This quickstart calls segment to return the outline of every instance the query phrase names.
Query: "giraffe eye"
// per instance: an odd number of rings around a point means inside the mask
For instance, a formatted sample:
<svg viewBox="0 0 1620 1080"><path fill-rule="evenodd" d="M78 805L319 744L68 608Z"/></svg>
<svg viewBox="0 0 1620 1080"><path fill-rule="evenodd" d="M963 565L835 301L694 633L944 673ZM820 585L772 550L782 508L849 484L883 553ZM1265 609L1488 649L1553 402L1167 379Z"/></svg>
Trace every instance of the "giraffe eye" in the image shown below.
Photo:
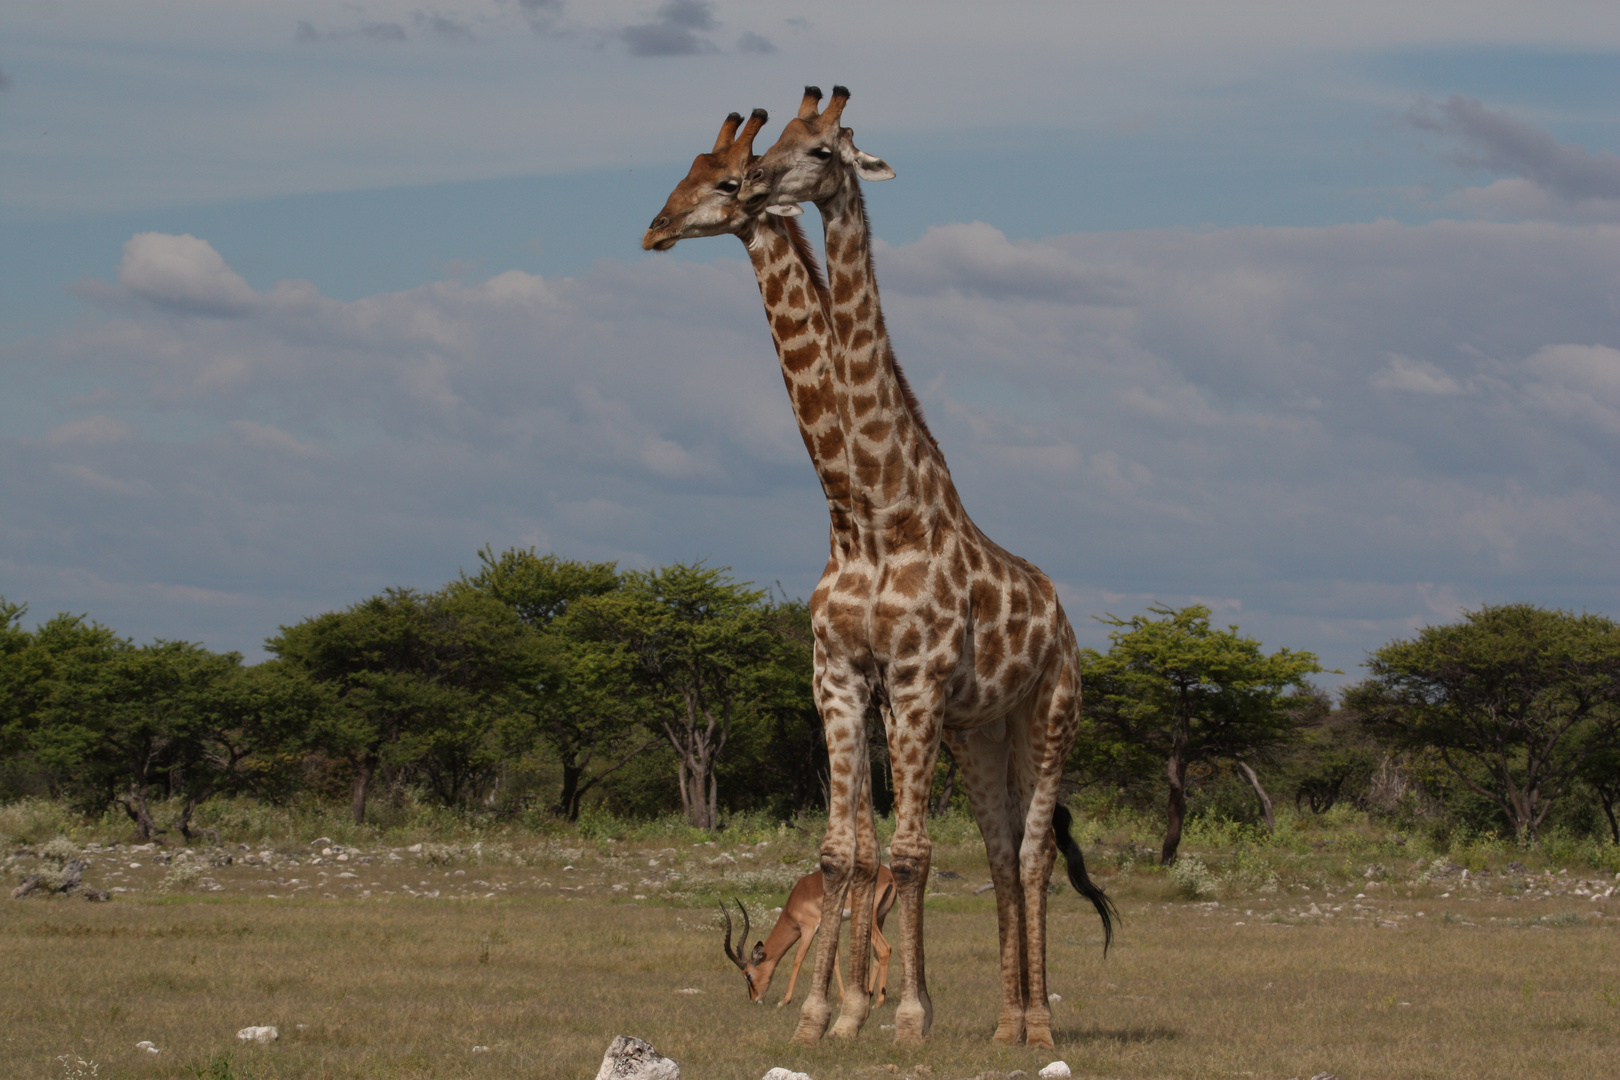
<svg viewBox="0 0 1620 1080"><path fill-rule="evenodd" d="M810 155L823 162L829 159L833 156L831 149L824 147L816 147L810 151Z"/></svg>
<svg viewBox="0 0 1620 1080"><path fill-rule="evenodd" d="M737 192L740 187L740 182L733 179L728 179L718 184L717 188L722 192L729 194Z"/></svg>

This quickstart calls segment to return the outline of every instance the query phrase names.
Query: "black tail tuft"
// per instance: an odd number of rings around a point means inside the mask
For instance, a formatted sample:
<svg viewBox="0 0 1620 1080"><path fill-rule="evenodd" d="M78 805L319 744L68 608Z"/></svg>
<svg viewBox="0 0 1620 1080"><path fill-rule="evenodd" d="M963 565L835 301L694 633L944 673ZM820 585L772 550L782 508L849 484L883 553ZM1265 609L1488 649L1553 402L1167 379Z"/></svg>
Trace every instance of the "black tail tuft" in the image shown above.
<svg viewBox="0 0 1620 1080"><path fill-rule="evenodd" d="M1071 836L1072 815L1066 806L1059 805L1055 811L1052 825L1058 847L1066 862L1069 881L1080 895L1091 901L1101 919L1104 935L1104 948L1105 956L1112 940L1115 920L1120 916L1112 900L1088 877L1081 848Z"/></svg>

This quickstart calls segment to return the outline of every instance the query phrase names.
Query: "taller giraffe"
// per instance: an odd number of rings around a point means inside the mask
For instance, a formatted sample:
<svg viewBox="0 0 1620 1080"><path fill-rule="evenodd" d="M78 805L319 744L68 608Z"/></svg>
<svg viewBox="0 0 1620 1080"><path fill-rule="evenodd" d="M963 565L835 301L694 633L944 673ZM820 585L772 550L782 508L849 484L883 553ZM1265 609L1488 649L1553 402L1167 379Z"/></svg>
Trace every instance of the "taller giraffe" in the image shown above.
<svg viewBox="0 0 1620 1080"><path fill-rule="evenodd" d="M839 420L833 365L834 352L829 313L831 302L812 251L796 221L765 213L763 198L745 206L738 197L745 172L753 165L752 142L768 115L757 108L739 134L740 115L727 116L711 153L699 154L643 237L644 250L670 250L679 240L730 233L742 240L754 270L796 421L827 500L830 518L830 554L818 593L837 577L851 543L850 468L845 430ZM847 709L828 697L842 691L842 675L828 682L821 634L814 644L813 690L829 751L830 833L847 847L861 852L875 880L878 848L872 812L865 708ZM870 950L853 949L850 988L865 999ZM870 938L871 896L866 909L851 916L853 941ZM823 927L841 923L841 909L827 922L825 905Z"/></svg>
<svg viewBox="0 0 1620 1080"><path fill-rule="evenodd" d="M895 1041L920 1041L933 1019L924 966L922 903L931 861L925 806L940 742L947 741L961 769L986 849L996 890L1003 993L995 1040L1052 1047L1045 975L1047 886L1058 849L1063 851L1073 886L1094 904L1110 941L1114 906L1089 879L1059 799L1060 772L1079 725L1080 675L1078 648L1051 581L1032 564L998 547L967 517L943 459L890 348L879 303L860 179L893 176L887 164L855 148L852 133L838 123L850 93L837 86L824 112L819 89L807 88L797 116L749 174L742 196L751 205L763 199L779 214L796 215L799 201L814 201L824 218L834 340L833 384L851 463L849 553L839 575L819 588L810 601L819 651L840 657L852 709L875 699L884 718L894 776L896 829L890 848L897 898L902 982ZM870 883L868 864L830 823L821 851L828 905L838 904L853 877L852 911L860 911ZM831 1017L827 994L837 924L823 941L795 1040L818 1041ZM866 1000L847 995L834 1034L853 1034L865 1019Z"/></svg>

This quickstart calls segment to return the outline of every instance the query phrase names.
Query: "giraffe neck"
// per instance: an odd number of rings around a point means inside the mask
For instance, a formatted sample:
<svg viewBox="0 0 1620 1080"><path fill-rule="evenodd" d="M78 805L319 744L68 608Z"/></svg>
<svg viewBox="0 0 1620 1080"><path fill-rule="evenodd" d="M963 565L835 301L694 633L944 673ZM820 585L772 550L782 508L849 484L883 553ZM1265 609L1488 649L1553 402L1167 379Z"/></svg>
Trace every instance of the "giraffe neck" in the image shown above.
<svg viewBox="0 0 1620 1080"><path fill-rule="evenodd" d="M858 522L890 532L897 517L943 507L956 517L961 507L942 454L922 419L921 410L893 354L886 331L873 268L868 223L858 178L849 170L839 193L818 206L824 221L834 343L834 384L842 423L848 439L851 468L851 507Z"/></svg>
<svg viewBox="0 0 1620 1080"><path fill-rule="evenodd" d="M851 528L850 473L844 429L841 425L833 383L833 349L828 314L828 298L814 256L797 221L766 214L749 232L741 234L757 279L784 380L802 438L827 498L834 539L847 534Z"/></svg>

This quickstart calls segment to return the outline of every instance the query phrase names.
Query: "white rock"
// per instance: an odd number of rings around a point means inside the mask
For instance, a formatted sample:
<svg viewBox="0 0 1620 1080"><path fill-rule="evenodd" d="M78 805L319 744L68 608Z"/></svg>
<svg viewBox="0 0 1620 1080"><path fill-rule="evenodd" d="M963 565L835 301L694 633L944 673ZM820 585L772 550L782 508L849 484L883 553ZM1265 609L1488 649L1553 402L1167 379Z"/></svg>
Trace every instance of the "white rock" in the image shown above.
<svg viewBox="0 0 1620 1080"><path fill-rule="evenodd" d="M677 1063L659 1054L651 1044L634 1037L619 1035L613 1040L605 1054L595 1080L679 1080L680 1071Z"/></svg>
<svg viewBox="0 0 1620 1080"><path fill-rule="evenodd" d="M1050 993L1048 997L1049 1003L1060 1003L1063 999L1061 995L1057 993Z"/></svg>
<svg viewBox="0 0 1620 1080"><path fill-rule="evenodd" d="M686 995L697 995L705 993L702 989L688 987L688 988L677 989L675 993Z"/></svg>
<svg viewBox="0 0 1620 1080"><path fill-rule="evenodd" d="M262 1044L267 1044L278 1039L280 1034L275 1026L251 1026L238 1030L237 1035L238 1040L256 1042Z"/></svg>
<svg viewBox="0 0 1620 1080"><path fill-rule="evenodd" d="M487 1053L490 1049L488 1046L476 1045L471 1048L471 1053Z"/></svg>
<svg viewBox="0 0 1620 1080"><path fill-rule="evenodd" d="M151 1054L155 1054L160 1052L158 1048L149 1040L142 1040L136 1044L136 1048Z"/></svg>
<svg viewBox="0 0 1620 1080"><path fill-rule="evenodd" d="M792 1071L782 1067L774 1067L764 1074L763 1080L813 1080L807 1073Z"/></svg>
<svg viewBox="0 0 1620 1080"><path fill-rule="evenodd" d="M405 848L408 853L418 854L423 850L423 846L420 842Z"/></svg>
<svg viewBox="0 0 1620 1080"><path fill-rule="evenodd" d="M1038 1076L1043 1080L1068 1080L1072 1074L1069 1065L1061 1059L1050 1063L1040 1070Z"/></svg>

